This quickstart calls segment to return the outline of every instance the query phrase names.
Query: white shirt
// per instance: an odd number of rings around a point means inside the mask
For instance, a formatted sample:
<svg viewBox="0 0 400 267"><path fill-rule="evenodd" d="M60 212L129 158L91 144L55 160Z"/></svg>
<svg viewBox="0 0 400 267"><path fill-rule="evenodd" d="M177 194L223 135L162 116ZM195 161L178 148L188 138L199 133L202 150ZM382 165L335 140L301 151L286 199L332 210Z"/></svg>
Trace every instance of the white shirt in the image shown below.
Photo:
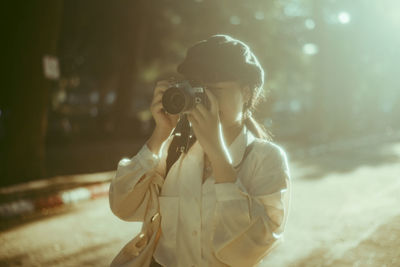
<svg viewBox="0 0 400 267"><path fill-rule="evenodd" d="M284 228L288 217L290 193L290 174L286 154L282 148L272 142L255 138L245 127L228 148L232 161L232 165L237 168L237 178L235 183L216 183L212 174L203 182L204 153L198 141L194 144L186 155L180 157L172 167L164 181L159 197L162 233L153 256L161 265L170 267L207 266L256 266L283 237ZM125 220L132 221L141 219L134 213L143 213L129 207L130 203L126 203L127 195L135 193L135 185L146 179L146 173L155 169L161 174L165 174L165 161L167 149L166 144L159 155L154 155L145 144L137 155L130 159L122 159L118 166L117 173L110 186L110 206L115 215ZM254 142L245 159L243 158L247 147Z"/></svg>

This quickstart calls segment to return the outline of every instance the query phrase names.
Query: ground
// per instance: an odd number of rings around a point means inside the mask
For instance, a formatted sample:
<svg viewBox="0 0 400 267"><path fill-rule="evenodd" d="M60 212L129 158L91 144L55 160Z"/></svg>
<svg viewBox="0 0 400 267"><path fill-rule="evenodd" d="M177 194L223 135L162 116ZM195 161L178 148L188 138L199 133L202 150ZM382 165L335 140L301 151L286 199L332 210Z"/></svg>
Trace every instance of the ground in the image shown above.
<svg viewBox="0 0 400 267"><path fill-rule="evenodd" d="M286 228L284 242L269 254L259 266L263 267L270 266L276 267L357 266L400 266L400 179L400 143L384 143L351 150L344 150L311 156L289 156L292 178L292 194L289 218ZM107 198L101 198L58 210L51 211L48 216L41 216L35 219L21 223L0 233L0 266L107 266L122 247L128 241L138 232L140 224L121 221L112 214L109 208Z"/></svg>

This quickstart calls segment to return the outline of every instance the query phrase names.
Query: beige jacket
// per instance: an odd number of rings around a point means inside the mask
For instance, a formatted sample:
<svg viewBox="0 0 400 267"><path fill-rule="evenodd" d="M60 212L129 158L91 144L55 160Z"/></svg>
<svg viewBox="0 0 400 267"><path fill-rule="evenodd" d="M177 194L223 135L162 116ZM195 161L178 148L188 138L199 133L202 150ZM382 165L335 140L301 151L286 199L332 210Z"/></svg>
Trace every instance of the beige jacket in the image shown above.
<svg viewBox="0 0 400 267"><path fill-rule="evenodd" d="M202 178L204 173L204 152L197 141L185 156L180 157L170 170L162 185L159 200L161 219L161 234L153 257L162 265L172 267L205 266L257 266L273 247L283 240L283 234L289 211L290 187L290 175L286 154L283 149L274 143L256 138L245 127L228 149L232 159L232 165L237 169L237 179L235 183L220 183L216 184L212 174L202 183ZM148 191L147 180L155 172L165 178L165 161L167 149L170 140L168 140L159 155L154 155L145 145L132 159L124 159L119 162L117 173L110 186L110 207L115 215L126 221L143 221L147 205L143 200L139 203L132 203L132 198L137 202ZM244 159L246 148L254 142L254 143Z"/></svg>

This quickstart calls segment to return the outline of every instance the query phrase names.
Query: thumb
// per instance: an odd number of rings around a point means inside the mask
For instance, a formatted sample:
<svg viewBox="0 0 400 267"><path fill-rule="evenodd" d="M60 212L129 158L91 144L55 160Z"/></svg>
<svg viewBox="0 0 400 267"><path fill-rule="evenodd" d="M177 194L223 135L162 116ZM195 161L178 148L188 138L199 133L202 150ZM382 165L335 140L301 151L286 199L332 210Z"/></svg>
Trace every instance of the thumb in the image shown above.
<svg viewBox="0 0 400 267"><path fill-rule="evenodd" d="M205 89L205 93L207 94L208 98L210 101L210 111L215 114L219 112L219 108L218 101L216 97L209 89Z"/></svg>

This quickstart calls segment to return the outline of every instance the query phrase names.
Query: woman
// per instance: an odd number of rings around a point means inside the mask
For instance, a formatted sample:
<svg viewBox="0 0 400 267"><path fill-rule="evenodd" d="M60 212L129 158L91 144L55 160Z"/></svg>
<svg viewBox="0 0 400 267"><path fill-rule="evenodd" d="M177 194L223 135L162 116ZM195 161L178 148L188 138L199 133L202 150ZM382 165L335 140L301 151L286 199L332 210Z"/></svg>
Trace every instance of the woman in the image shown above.
<svg viewBox="0 0 400 267"><path fill-rule="evenodd" d="M186 58L178 67L178 72L186 79L204 86L211 106L207 107L200 103L185 113L195 136L187 153L180 154L177 148L178 137L171 134L177 123L179 116L168 114L164 111L161 100L164 91L172 85L174 81L159 81L155 87L151 110L157 126L151 136L136 156L130 159L124 159L119 163L116 176L112 181L110 187L110 207L114 214L123 220L134 221L142 221L147 199L152 197L144 197L153 177L162 177L160 185L161 189L157 196L160 205L161 229L153 255L152 266L236 266L245 267L258 265L274 246L282 240L289 208L290 175L286 155L283 149L271 141L268 135L253 118L251 113L262 94L264 79L264 72L257 59L246 44L227 35L215 35L188 48Z"/></svg>

